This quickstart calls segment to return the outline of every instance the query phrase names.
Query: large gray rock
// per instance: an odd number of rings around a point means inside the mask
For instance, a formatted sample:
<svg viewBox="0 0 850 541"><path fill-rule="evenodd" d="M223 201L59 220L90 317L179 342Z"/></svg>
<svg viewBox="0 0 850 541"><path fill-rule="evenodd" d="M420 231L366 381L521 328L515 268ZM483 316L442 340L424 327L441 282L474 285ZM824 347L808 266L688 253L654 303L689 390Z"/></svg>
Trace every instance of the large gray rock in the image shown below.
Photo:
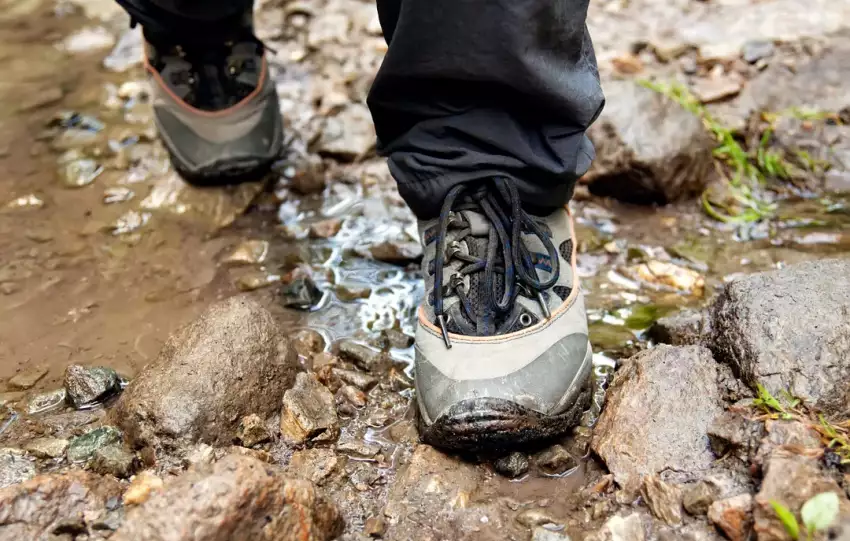
<svg viewBox="0 0 850 541"><path fill-rule="evenodd" d="M711 347L718 361L728 363L742 380L754 389L759 383L777 396L785 390L832 415L846 416L850 411L850 388L846 385L850 372L850 260L825 260L808 262L776 271L751 275L727 284L713 307Z"/></svg>
<svg viewBox="0 0 850 541"><path fill-rule="evenodd" d="M25 482L0 490L0 540L48 540L52 531L60 522L70 520L81 520L86 517L95 516L103 509L111 498L117 501L122 491L121 484L116 480L81 471L76 471L64 474L41 475Z"/></svg>
<svg viewBox="0 0 850 541"><path fill-rule="evenodd" d="M332 539L342 533L343 522L337 508L308 481L285 478L278 468L246 456L228 455L216 463L204 465L176 478L142 504L128 511L123 524L111 539L115 541L228 541L234 539L295 539L307 541L322 541Z"/></svg>
<svg viewBox="0 0 850 541"><path fill-rule="evenodd" d="M120 379L115 370L107 367L89 367L73 364L66 368L64 379L64 385L68 402L77 409L91 405L97 401L104 400L114 393L120 390Z"/></svg>
<svg viewBox="0 0 850 541"><path fill-rule="evenodd" d="M0 488L2 488L28 480L35 476L36 472L35 464L30 458L25 456L22 450L11 448L2 448L0 451Z"/></svg>
<svg viewBox="0 0 850 541"><path fill-rule="evenodd" d="M637 203L664 203L685 199L700 194L711 180L713 171L712 151L715 143L704 127L701 120L671 99L631 81L607 81L605 85L606 106L598 120L592 125L588 133L596 148L597 158L582 181L590 184L589 189L593 193Z"/></svg>
<svg viewBox="0 0 850 541"><path fill-rule="evenodd" d="M123 393L112 412L113 421L123 429L128 440L137 446L171 446L180 441L188 442L229 443L244 415L256 414L264 418L278 411L283 394L295 377L296 359L280 329L269 312L250 297L238 296L214 304L198 319L170 338L155 361L146 367Z"/></svg>
<svg viewBox="0 0 850 541"><path fill-rule="evenodd" d="M713 419L723 411L721 395L717 385L718 368L708 350L700 346L674 347L662 345L627 360L618 371L608 392L607 402L596 426L591 444L593 449L604 461L618 484L631 493L636 493L642 476L663 472L662 478L670 471L682 476L684 480L710 468L714 459L706 432Z"/></svg>

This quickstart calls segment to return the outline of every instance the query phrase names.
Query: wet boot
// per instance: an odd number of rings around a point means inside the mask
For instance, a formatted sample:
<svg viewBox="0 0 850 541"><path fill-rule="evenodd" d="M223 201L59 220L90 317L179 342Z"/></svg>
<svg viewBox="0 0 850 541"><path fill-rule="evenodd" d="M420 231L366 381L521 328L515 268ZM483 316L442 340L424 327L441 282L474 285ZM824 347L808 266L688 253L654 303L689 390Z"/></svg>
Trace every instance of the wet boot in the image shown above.
<svg viewBox="0 0 850 541"><path fill-rule="evenodd" d="M183 32L166 31L145 26L146 53L145 65L154 87L154 118L161 138L169 153L175 169L186 179L197 184L218 184L261 177L280 153L283 137L279 104L274 85L270 78L263 44L254 36L251 9L227 20L185 27Z"/></svg>
<svg viewBox="0 0 850 541"><path fill-rule="evenodd" d="M422 439L429 444L452 450L475 451L502 450L558 436L577 424L590 402L591 353L584 302L575 266L575 239L570 213L565 207L543 217L533 216L521 208L517 189L511 179L499 178L481 184L456 186L446 196L438 219L420 222L420 233L425 252L422 268L426 278L426 299L420 308L415 353L416 386Z"/></svg>

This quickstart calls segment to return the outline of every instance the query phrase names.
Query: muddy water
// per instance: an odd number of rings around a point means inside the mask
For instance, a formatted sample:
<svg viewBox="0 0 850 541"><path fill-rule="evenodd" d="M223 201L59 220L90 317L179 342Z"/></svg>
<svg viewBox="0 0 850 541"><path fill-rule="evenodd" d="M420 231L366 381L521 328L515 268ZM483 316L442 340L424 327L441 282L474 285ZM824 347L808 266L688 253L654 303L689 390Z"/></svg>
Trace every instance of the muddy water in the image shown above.
<svg viewBox="0 0 850 541"><path fill-rule="evenodd" d="M406 261L416 253L414 219L402 203L382 162L368 153L356 164L320 159L314 149L316 112L310 75L323 71L323 65L286 64L302 50L278 31L283 44L275 58L275 71L292 135L292 148L266 183L205 190L188 187L172 172L152 130L146 87L138 62L138 39L126 31L124 17L108 2L72 3L4 2L0 24L0 295L0 381L36 364L50 369L28 394L57 389L68 363L108 365L130 379L153 358L170 333L215 300L248 289L274 311L287 327L318 329L330 348L340 339L353 337L382 346L382 330L413 331L415 309L424 292L414 263ZM735 273L750 272L847 251L850 205L839 198L801 198L780 203L780 219L768 224L738 227L719 224L703 216L694 203L662 208L631 207L600 199L581 199L571 204L580 238L578 264L588 300L597 382L596 402L575 439L565 443L580 454L604 397L604 387L618 359L646 346L645 329L658 317L684 307L699 307ZM602 473L590 460L565 476L552 478L533 473L514 481L495 476L476 497L551 505L552 515L567 516L581 505L552 494L571 494ZM391 427L410 415L411 389L405 389L387 429L364 428L356 417L350 424L367 440L387 439ZM390 348L390 353L411 377L412 348ZM381 55L377 45L354 82L368 78ZM272 26L280 10L269 7L264 25ZM8 415L0 428L20 420ZM339 232L325 239L328 228Z"/></svg>

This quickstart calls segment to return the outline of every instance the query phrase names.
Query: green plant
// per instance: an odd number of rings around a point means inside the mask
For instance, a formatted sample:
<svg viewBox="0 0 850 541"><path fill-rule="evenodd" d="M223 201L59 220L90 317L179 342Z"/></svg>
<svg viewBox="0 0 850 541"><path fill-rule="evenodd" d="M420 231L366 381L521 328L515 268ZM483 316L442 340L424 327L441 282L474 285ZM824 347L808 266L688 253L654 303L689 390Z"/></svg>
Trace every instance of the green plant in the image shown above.
<svg viewBox="0 0 850 541"><path fill-rule="evenodd" d="M789 402L788 407L785 406L775 397L761 384L757 384L757 395L752 404L770 414L778 414L781 419L791 419L793 416L789 410L794 408L800 403L799 399L793 397L789 392L785 391L784 392Z"/></svg>
<svg viewBox="0 0 850 541"><path fill-rule="evenodd" d="M834 451L840 458L842 464L850 464L850 440L848 437L847 422L842 426L833 424L826 420L823 415L818 415L820 425L815 427L824 439L826 446Z"/></svg>
<svg viewBox="0 0 850 541"><path fill-rule="evenodd" d="M801 509L801 517L805 529L806 541L811 541L815 533L829 528L837 518L839 511L839 497L833 492L825 492L816 495L805 502ZM795 516L787 507L775 500L770 500L770 504L786 531L793 540L797 541L801 539L800 525Z"/></svg>

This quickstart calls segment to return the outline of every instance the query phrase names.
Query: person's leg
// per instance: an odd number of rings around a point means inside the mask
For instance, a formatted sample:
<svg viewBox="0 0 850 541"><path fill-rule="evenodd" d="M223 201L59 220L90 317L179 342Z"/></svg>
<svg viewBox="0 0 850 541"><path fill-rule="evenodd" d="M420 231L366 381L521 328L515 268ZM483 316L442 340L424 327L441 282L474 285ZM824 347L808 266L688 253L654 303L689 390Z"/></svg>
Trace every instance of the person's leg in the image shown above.
<svg viewBox="0 0 850 541"><path fill-rule="evenodd" d="M421 434L426 442L449 449L492 450L557 436L575 425L590 399L591 352L584 306L575 265L575 241L567 204L577 178L588 169L594 153L585 132L604 104L592 46L584 23L588 0L379 0L379 13L390 48L368 97L382 153L386 156L402 195L420 219L426 298L420 310L416 341L415 375Z"/></svg>
<svg viewBox="0 0 850 541"><path fill-rule="evenodd" d="M378 0L378 8L389 50L368 98L379 140L379 149L387 158L402 195L419 217L434 217L445 194L455 183L502 174L513 178L525 203L550 208L565 204L571 196L575 180L586 171L594 155L585 131L601 110L603 102L593 48L585 23L588 0Z"/></svg>
<svg viewBox="0 0 850 541"><path fill-rule="evenodd" d="M145 66L153 84L154 96L154 117L161 138L169 152L176 170L190 181L201 183L218 183L256 177L265 173L280 151L283 138L278 99L266 65L263 44L253 35L252 0L117 0L130 15L133 22L142 26L146 44Z"/></svg>

